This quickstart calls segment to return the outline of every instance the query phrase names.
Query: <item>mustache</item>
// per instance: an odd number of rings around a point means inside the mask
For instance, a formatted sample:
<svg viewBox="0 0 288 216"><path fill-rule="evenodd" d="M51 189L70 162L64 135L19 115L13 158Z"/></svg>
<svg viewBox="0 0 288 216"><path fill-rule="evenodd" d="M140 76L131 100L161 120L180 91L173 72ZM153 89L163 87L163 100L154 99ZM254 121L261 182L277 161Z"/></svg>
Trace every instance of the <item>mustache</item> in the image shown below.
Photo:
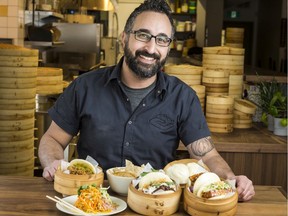
<svg viewBox="0 0 288 216"><path fill-rule="evenodd" d="M151 54L146 51L139 50L138 51L137 50L135 54L136 56L140 56L140 55L156 59L157 60L161 59L160 58L160 55L159 55L155 53Z"/></svg>

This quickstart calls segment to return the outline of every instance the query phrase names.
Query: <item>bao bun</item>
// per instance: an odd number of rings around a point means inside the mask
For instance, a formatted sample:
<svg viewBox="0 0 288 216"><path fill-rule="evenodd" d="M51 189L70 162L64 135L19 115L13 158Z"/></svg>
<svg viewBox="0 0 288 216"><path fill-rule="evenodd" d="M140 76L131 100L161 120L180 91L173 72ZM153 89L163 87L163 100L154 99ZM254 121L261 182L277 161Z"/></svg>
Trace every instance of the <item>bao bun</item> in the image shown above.
<svg viewBox="0 0 288 216"><path fill-rule="evenodd" d="M138 190L145 192L143 193L152 194L163 194L172 193L176 191L176 186L172 179L169 176L162 172L151 172L142 177L139 183L138 188L139 186ZM166 188L168 190L163 190L162 188Z"/></svg>
<svg viewBox="0 0 288 216"><path fill-rule="evenodd" d="M201 196L202 191L203 187L207 186L208 185L216 182L221 181L221 180L217 174L211 172L208 172L204 173L198 177L194 184L193 191L194 194L199 197L200 196Z"/></svg>
<svg viewBox="0 0 288 216"><path fill-rule="evenodd" d="M83 159L74 159L70 162L70 166L75 166L73 165L85 167L87 169L92 170L90 171L94 174L96 173L96 169L94 165L93 167L93 164Z"/></svg>
<svg viewBox="0 0 288 216"><path fill-rule="evenodd" d="M188 167L184 164L174 164L168 168L166 172L168 176L172 179L178 184L186 184L189 177L189 172Z"/></svg>

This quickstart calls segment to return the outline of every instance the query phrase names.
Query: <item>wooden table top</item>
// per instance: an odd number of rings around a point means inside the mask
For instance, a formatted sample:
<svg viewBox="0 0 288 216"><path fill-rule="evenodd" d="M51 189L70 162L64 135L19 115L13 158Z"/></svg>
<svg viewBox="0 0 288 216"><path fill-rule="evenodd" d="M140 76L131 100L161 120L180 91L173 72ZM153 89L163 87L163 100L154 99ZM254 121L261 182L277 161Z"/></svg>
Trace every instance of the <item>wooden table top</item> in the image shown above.
<svg viewBox="0 0 288 216"><path fill-rule="evenodd" d="M67 214L63 213L57 209L54 202L46 198L46 195L52 196L62 196L53 189L53 182L49 182L41 177L29 177L7 176L0 176L0 215L11 216L29 216L33 215L46 216L67 216ZM254 215L280 216L287 215L287 200L281 191L281 187L271 186L255 186L256 190L256 195L251 201L238 203L237 215L245 215L249 216ZM123 212L119 213L119 215L139 215L128 208ZM173 214L177 216L186 215L182 207L180 207L177 213ZM126 201L126 197L118 196L118 197ZM113 196L117 196L111 192L108 192Z"/></svg>
<svg viewBox="0 0 288 216"><path fill-rule="evenodd" d="M216 147L219 152L233 152L266 153L287 153L287 137L283 137L274 135L273 133L269 131L260 124L255 123L252 128L246 129L235 129L230 133L212 133L212 138ZM181 142L178 149L179 150L186 150L185 146Z"/></svg>

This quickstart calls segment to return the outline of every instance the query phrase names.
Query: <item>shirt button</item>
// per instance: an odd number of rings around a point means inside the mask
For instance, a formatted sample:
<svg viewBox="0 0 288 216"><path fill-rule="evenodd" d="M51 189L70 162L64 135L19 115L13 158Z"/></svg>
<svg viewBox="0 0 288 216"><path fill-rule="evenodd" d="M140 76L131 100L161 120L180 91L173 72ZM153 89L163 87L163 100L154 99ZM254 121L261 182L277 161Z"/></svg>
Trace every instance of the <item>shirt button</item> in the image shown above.
<svg viewBox="0 0 288 216"><path fill-rule="evenodd" d="M147 105L144 103L141 105L144 107Z"/></svg>
<svg viewBox="0 0 288 216"><path fill-rule="evenodd" d="M128 142L126 142L125 145L127 147L131 144Z"/></svg>
<svg viewBox="0 0 288 216"><path fill-rule="evenodd" d="M128 123L128 124L132 124L132 123L131 119Z"/></svg>
<svg viewBox="0 0 288 216"><path fill-rule="evenodd" d="M159 90L156 92L159 94L162 92Z"/></svg>

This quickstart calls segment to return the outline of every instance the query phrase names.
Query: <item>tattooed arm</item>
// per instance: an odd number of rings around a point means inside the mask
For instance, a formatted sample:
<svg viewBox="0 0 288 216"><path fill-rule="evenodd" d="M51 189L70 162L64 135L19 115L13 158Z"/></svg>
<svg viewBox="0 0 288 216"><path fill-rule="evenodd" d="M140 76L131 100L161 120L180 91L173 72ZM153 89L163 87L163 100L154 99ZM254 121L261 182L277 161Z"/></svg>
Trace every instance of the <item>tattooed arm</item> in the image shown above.
<svg viewBox="0 0 288 216"><path fill-rule="evenodd" d="M204 163L208 166L211 171L215 173L219 176L225 179L235 179L238 193L238 197L239 201L247 201L251 199L255 194L254 187L252 181L243 175L235 176L230 167L217 151L215 148L211 137L205 137L194 142L188 145L187 148L189 152L191 158L194 158L199 160L202 159Z"/></svg>
<svg viewBox="0 0 288 216"><path fill-rule="evenodd" d="M215 148L211 137L209 136L195 141L187 146L187 148L189 152L191 158L194 158L199 160L202 159L204 163L208 166L211 171L214 172L223 178L227 178L231 179L236 177L235 176L228 164L226 162L217 151Z"/></svg>

